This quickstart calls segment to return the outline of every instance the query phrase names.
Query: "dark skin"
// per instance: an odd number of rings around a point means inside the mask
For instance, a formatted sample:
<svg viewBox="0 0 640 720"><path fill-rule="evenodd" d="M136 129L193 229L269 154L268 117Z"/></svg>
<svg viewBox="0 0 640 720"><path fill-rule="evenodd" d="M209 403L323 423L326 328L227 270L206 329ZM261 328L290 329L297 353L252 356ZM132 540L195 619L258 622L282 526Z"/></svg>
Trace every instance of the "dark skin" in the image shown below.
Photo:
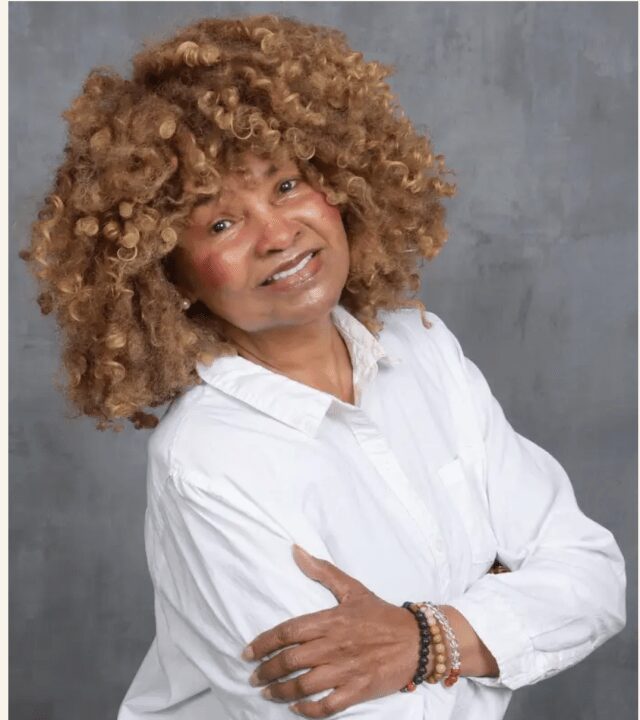
<svg viewBox="0 0 640 720"><path fill-rule="evenodd" d="M303 180L296 164L292 161L277 168L269 161L247 154L245 161L247 176L231 175L226 178L221 196L198 206L192 214L189 227L181 235L175 257L180 290L191 301L200 300L222 324L225 336L237 347L239 354L274 371L352 402L352 371L348 351L330 316L331 310L339 301L349 271L349 246L339 209L326 201L326 197ZM303 271L309 275L311 267L318 266L316 273L291 288L264 287L261 283L285 261L311 250L318 250L318 257Z"/></svg>
<svg viewBox="0 0 640 720"><path fill-rule="evenodd" d="M417 668L419 653L419 632L415 617L406 609L389 603L378 597L357 580L327 561L313 557L294 545L294 559L303 572L332 591L339 604L335 607L288 620L256 636L243 653L244 659L249 659L247 650L254 654L254 661L279 650L274 657L258 664L252 675L252 684L262 686L269 691L268 699L277 702L293 702L301 715L311 718L328 717L355 704L397 692L411 680ZM447 617L457 639L461 655L461 676L497 677L499 673L496 661L462 614L447 605L439 607ZM305 696L334 687L334 692L316 701L304 701ZM289 680L284 679L288 674L304 668L312 668L309 672ZM430 653L427 674L433 672L433 653Z"/></svg>
<svg viewBox="0 0 640 720"><path fill-rule="evenodd" d="M343 339L331 320L330 311L338 303L349 272L349 244L339 211L327 202L325 196L304 182L294 161L278 167L268 161L249 154L245 158L246 175L228 175L224 180L222 195L200 205L193 212L188 229L181 235L175 257L179 289L193 302L199 299L221 322L225 334L243 357L353 404L352 363ZM252 684L264 685L274 702L297 702L299 713L311 718L324 718L360 702L397 692L411 680L416 670L419 652L419 631L414 616L405 609L387 602L329 562L306 556L294 545L294 559L302 572L331 590L339 603L336 607L290 619L257 636L249 645L256 660L279 650L277 655L259 664L252 675ZM461 675L498 676L497 663L464 617L453 608L442 606L461 646ZM290 287L264 286L263 281L274 274L281 262L302 256L318 249L318 259L312 260L289 281ZM334 692L319 701L304 701L304 697L334 687ZM288 681L285 677L300 668L309 671Z"/></svg>

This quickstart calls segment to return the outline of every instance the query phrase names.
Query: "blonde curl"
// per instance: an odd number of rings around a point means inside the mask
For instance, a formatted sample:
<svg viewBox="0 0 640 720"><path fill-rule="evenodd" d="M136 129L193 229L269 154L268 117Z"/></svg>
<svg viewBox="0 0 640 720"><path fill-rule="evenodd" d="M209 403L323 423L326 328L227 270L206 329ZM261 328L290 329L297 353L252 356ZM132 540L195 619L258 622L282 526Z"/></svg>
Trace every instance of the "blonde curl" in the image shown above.
<svg viewBox="0 0 640 720"><path fill-rule="evenodd" d="M436 256L447 239L443 199L456 193L443 157L434 153L429 139L416 131L400 109L386 80L392 69L351 49L342 31L272 15L261 15L227 19L205 19L184 28L164 41L144 47L134 58L131 79L105 69L91 70L79 95L63 114L68 126L68 141L52 187L33 225L30 246L19 253L37 278L40 311L54 314L64 339L62 366L67 377L63 388L72 410L95 418L98 428L120 431L125 417L137 428L152 427L158 420L147 410L164 404L199 382L195 363L237 353L216 331L215 318L199 312L185 312L170 273L172 255L197 199L219 191L221 179L239 155L249 150L263 156L295 158L308 181L340 209L349 241L351 269L340 302L374 333L380 332L379 310L424 306L413 294L419 289L419 264Z"/></svg>

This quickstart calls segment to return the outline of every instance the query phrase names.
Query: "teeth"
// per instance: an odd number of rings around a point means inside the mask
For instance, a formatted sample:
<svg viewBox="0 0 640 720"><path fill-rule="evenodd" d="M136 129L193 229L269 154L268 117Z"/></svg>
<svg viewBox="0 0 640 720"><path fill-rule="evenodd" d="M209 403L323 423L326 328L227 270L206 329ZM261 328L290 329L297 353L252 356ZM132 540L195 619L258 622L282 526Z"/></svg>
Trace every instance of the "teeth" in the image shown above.
<svg viewBox="0 0 640 720"><path fill-rule="evenodd" d="M310 253L302 259L296 266L288 270L277 273L272 276L268 279L268 282L273 282L278 280L284 278L288 277L294 274L303 268L309 261L314 253Z"/></svg>

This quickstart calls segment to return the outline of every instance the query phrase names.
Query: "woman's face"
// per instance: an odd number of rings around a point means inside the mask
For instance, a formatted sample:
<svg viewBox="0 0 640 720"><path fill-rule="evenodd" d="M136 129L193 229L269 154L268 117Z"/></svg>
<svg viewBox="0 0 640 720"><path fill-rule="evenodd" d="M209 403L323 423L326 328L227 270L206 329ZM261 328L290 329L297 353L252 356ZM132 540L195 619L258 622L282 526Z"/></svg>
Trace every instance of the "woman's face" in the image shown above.
<svg viewBox="0 0 640 720"><path fill-rule="evenodd" d="M224 178L220 195L215 199L198 205L193 211L188 228L181 235L176 252L178 272L186 286L182 291L192 300L199 299L217 317L247 332L257 332L281 326L303 324L318 319L338 302L349 272L349 249L346 233L339 210L327 202L324 194L315 190L303 179L294 161L276 167L270 160L248 154L243 157L247 175L230 174ZM288 269L300 267L292 276L273 278L284 263Z"/></svg>

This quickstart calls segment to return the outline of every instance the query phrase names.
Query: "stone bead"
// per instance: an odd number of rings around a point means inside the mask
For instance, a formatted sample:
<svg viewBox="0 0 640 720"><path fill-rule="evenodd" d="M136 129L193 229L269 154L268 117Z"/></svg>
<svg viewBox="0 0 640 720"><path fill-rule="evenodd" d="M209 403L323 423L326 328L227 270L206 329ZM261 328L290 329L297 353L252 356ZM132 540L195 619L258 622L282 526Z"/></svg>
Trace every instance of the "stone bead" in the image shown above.
<svg viewBox="0 0 640 720"><path fill-rule="evenodd" d="M435 668L436 672L440 674L444 674L446 671L446 665L442 664L437 664Z"/></svg>
<svg viewBox="0 0 640 720"><path fill-rule="evenodd" d="M446 649L444 644L442 643L437 643L434 648L437 654L438 653L444 653Z"/></svg>

